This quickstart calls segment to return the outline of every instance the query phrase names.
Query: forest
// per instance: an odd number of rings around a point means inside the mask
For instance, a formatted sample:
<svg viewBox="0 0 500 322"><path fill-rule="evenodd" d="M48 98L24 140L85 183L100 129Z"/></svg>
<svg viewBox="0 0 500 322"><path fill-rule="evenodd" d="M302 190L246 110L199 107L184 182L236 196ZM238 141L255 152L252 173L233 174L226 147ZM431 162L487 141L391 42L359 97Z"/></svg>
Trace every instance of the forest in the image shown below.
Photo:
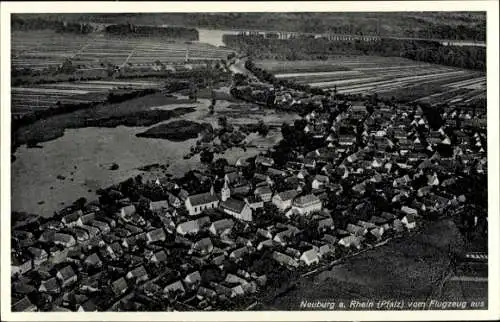
<svg viewBox="0 0 500 322"><path fill-rule="evenodd" d="M471 46L451 46L443 45L435 41L419 40L406 40L383 38L375 42L364 42L359 40L347 41L332 41L322 38L273 39L256 36L232 35L224 35L223 39L227 46L234 48L256 59L299 60L327 60L330 56L345 55L370 55L403 57L414 60L462 68L486 71L486 48Z"/></svg>
<svg viewBox="0 0 500 322"><path fill-rule="evenodd" d="M87 34L95 31L95 28L91 24L82 22L71 22L59 20L49 20L41 17L37 17L26 19L21 18L19 15L12 15L11 20L11 26L12 30L21 30L25 31L30 30L45 30L49 29L57 32L64 33L72 33Z"/></svg>
<svg viewBox="0 0 500 322"><path fill-rule="evenodd" d="M168 27L146 26L140 26L129 24L118 24L116 25L110 25L105 28L105 31L108 33L118 35L125 35L142 36L146 37L153 36L165 37L174 38L178 38L186 40L195 41L199 39L198 31L194 28L178 27Z"/></svg>
<svg viewBox="0 0 500 322"><path fill-rule="evenodd" d="M288 31L314 33L360 34L399 37L469 40L485 41L486 37L486 14L482 12L232 12L204 13L73 13L43 14L47 19L110 24L121 24L127 22L139 25L173 25L225 30L230 29L250 29L274 31Z"/></svg>

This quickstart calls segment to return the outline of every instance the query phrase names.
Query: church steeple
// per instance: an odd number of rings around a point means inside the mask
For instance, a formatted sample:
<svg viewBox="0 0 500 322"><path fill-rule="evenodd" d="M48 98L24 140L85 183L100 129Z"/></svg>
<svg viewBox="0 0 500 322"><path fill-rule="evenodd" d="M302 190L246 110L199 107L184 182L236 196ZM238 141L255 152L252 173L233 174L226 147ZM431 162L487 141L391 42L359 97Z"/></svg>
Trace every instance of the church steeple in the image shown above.
<svg viewBox="0 0 500 322"><path fill-rule="evenodd" d="M224 180L224 184L221 190L221 200L224 201L225 201L230 198L230 191L227 180Z"/></svg>

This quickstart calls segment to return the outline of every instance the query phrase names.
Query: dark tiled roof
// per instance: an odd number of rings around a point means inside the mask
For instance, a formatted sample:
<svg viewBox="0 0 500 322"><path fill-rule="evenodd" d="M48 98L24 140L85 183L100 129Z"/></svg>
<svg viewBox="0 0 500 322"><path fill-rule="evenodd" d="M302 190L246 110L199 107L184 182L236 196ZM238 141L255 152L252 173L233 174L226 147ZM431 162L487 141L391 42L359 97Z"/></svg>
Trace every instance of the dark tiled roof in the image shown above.
<svg viewBox="0 0 500 322"><path fill-rule="evenodd" d="M289 191L285 191L278 193L278 195L283 201L292 199L296 197L298 193L296 190L287 190Z"/></svg>
<svg viewBox="0 0 500 322"><path fill-rule="evenodd" d="M308 195L302 196L295 199L294 201L294 205L297 206L305 206L321 202L319 198L316 196L312 194L310 194Z"/></svg>
<svg viewBox="0 0 500 322"><path fill-rule="evenodd" d="M218 201L218 197L214 194L215 195L211 195L208 191L207 193L203 193L189 196L189 200L190 200L192 206L196 206L211 203L217 201Z"/></svg>
<svg viewBox="0 0 500 322"><path fill-rule="evenodd" d="M244 208L245 204L245 202L243 201L231 198L229 198L229 199L223 202L221 202L220 206L224 209L225 209L236 212L237 213L241 213Z"/></svg>
<svg viewBox="0 0 500 322"><path fill-rule="evenodd" d="M69 265L59 270L59 272L64 280L70 279L71 278L76 275L72 268Z"/></svg>

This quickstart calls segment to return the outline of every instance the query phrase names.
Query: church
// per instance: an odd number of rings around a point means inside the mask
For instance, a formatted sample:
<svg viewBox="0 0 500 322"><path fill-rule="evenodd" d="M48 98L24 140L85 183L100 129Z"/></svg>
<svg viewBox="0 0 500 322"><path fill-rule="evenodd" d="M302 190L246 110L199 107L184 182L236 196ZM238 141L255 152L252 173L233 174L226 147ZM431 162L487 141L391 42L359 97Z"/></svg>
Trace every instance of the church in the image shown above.
<svg viewBox="0 0 500 322"><path fill-rule="evenodd" d="M237 219L244 221L252 221L252 209L246 201L231 198L231 192L227 180L224 180L224 184L221 190L220 198L215 194L212 186L210 192L189 196L185 202L185 206L191 216L197 215L201 213L205 210L220 207L221 210Z"/></svg>

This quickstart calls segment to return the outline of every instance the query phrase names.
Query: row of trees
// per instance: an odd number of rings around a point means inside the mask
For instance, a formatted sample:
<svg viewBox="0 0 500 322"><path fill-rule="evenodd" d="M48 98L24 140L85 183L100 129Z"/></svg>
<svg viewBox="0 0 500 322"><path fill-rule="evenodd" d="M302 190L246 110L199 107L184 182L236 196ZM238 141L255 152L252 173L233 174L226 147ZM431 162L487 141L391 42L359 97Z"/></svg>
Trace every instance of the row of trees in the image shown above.
<svg viewBox="0 0 500 322"><path fill-rule="evenodd" d="M297 38L293 39L273 39L240 35L223 35L224 41L227 45L258 59L301 60L327 60L330 56L341 55L363 55L398 56L420 61L478 70L485 70L486 62L486 48L473 46L447 46L435 41L417 40L404 40L383 38L376 42L367 42L358 40L346 41L333 41L326 39Z"/></svg>
<svg viewBox="0 0 500 322"><path fill-rule="evenodd" d="M11 20L11 24L12 30L46 30L48 29L63 33L71 33L86 34L94 32L97 29L94 26L88 23L78 22L70 22L59 20L50 20L39 17L27 19L23 19L18 15L13 15Z"/></svg>
<svg viewBox="0 0 500 322"><path fill-rule="evenodd" d="M110 25L105 28L106 32L111 34L126 35L145 36L147 37L152 36L156 36L174 38L178 38L193 41L199 40L199 35L198 31L194 28L182 27L175 27L171 26L167 27L149 26L144 26L134 25L130 24L120 24Z"/></svg>

